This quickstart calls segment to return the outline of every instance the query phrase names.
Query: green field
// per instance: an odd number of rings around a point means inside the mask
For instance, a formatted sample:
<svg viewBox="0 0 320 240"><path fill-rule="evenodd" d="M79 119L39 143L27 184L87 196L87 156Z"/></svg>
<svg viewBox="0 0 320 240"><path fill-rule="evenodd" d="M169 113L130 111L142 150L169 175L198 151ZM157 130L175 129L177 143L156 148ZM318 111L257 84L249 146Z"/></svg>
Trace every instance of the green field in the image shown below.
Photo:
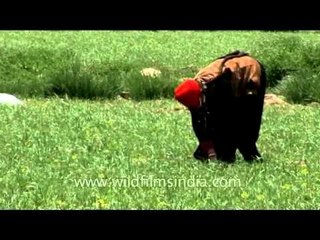
<svg viewBox="0 0 320 240"><path fill-rule="evenodd" d="M25 104L17 107L0 106L1 121L0 132L0 167L2 174L0 178L0 209L319 209L320 190L320 149L320 109L318 104L306 105L266 106L258 145L265 160L261 163L248 164L238 154L236 163L228 165L218 162L204 164L191 157L198 143L192 131L189 113L171 97L137 101L119 98L94 100L51 97L43 98L43 83L67 65L70 51L76 57L84 72L88 71L96 82L104 71L103 66L119 67L122 84L126 84L127 76L136 76L132 71L147 67L157 67L164 71L172 81L178 82L180 77L191 77L196 69L209 63L212 59L235 49L251 52L258 56L261 42L265 40L291 36L301 38L304 44L314 45L319 39L319 34L312 32L250 32L246 31L196 32L188 31L130 32L94 31L64 32L2 31L0 35L1 66L0 91L16 94L25 100ZM267 59L266 53L261 53L260 57Z"/></svg>

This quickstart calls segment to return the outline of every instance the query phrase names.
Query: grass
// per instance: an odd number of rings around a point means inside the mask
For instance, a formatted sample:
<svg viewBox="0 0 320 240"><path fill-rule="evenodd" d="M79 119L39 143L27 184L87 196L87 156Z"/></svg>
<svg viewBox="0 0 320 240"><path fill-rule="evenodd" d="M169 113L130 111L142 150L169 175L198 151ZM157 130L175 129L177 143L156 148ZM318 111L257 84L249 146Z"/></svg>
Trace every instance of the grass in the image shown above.
<svg viewBox="0 0 320 240"><path fill-rule="evenodd" d="M318 33L310 32L207 31L1 31L0 36L0 91L15 94L27 100L25 105L17 107L0 106L2 121L0 128L0 171L0 208L5 209L318 209L317 202L320 194L319 167L319 137L320 111L317 105L293 105L282 107L270 106L265 108L261 133L258 146L266 162L259 164L247 164L239 154L235 164L227 165L217 162L206 165L193 159L192 154L197 145L192 129L189 113L172 99L173 89L181 78L194 76L198 69L208 64L215 58L235 49L239 49L250 53L266 65L270 81L277 84L279 94L284 94L289 101L297 103L319 101L317 86L319 60ZM139 70L150 67L158 68L163 74L155 78L142 77ZM121 91L130 91L131 101L117 98Z"/></svg>
<svg viewBox="0 0 320 240"><path fill-rule="evenodd" d="M106 98L111 99L123 91L129 91L132 98L137 100L149 99L172 98L173 90L181 78L193 77L200 68L205 66L217 57L238 49L248 52L265 64L270 86L274 86L285 77L297 71L299 73L294 77L300 80L301 69L306 69L313 74L320 74L313 69L320 65L319 54L319 34L312 32L305 31L291 32L243 31L100 31L1 31L0 36L0 87L2 92L8 92L24 97L37 97L61 95L67 95L72 98L81 98L85 99ZM158 69L163 73L155 79L151 79L141 76L140 70L151 67Z"/></svg>
<svg viewBox="0 0 320 240"><path fill-rule="evenodd" d="M298 104L299 103L307 104L311 103L320 102L320 94L319 89L320 85L319 78L320 71L318 69L318 74L313 73L313 72L306 70L300 72L293 75L289 75L284 78L277 86L272 89L273 93L279 94L285 96L287 101L289 102Z"/></svg>
<svg viewBox="0 0 320 240"><path fill-rule="evenodd" d="M207 165L193 159L192 154L197 144L191 128L189 112L175 109L181 105L171 100L158 100L137 102L118 99L113 101L89 101L56 99L44 100L30 99L25 106L11 107L1 106L0 111L3 123L0 128L1 143L0 150L2 175L0 179L0 208L5 209L318 209L317 200L319 196L320 182L317 177L319 172L319 137L320 111L318 107L294 105L287 107L266 107L263 122L260 139L258 144L265 159L265 163L247 164L239 155L235 164L230 165L214 162ZM119 187L119 181L125 185Z"/></svg>

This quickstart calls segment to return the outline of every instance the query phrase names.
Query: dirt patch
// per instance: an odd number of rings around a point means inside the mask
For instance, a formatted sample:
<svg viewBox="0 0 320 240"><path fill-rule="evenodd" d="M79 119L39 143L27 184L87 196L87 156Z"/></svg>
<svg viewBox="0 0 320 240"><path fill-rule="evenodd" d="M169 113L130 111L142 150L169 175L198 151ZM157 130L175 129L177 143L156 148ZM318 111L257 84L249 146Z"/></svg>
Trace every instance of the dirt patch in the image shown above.
<svg viewBox="0 0 320 240"><path fill-rule="evenodd" d="M281 98L283 98L283 97L275 95L276 94L265 94L264 103L266 105L284 105L289 104Z"/></svg>
<svg viewBox="0 0 320 240"><path fill-rule="evenodd" d="M125 99L130 99L130 93L128 91L124 91L120 93L120 97L124 98Z"/></svg>

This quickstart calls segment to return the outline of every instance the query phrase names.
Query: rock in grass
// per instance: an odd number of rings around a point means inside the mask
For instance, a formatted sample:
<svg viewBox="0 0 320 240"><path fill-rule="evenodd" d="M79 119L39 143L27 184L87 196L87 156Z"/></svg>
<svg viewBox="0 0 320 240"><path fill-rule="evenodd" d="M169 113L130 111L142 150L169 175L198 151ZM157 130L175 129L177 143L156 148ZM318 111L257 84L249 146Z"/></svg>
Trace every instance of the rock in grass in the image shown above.
<svg viewBox="0 0 320 240"><path fill-rule="evenodd" d="M140 71L140 72L142 76L146 76L153 77L153 78L159 76L161 73L161 71L154 68L145 68Z"/></svg>
<svg viewBox="0 0 320 240"><path fill-rule="evenodd" d="M23 101L19 99L13 95L5 93L0 93L0 105L19 105L23 104Z"/></svg>

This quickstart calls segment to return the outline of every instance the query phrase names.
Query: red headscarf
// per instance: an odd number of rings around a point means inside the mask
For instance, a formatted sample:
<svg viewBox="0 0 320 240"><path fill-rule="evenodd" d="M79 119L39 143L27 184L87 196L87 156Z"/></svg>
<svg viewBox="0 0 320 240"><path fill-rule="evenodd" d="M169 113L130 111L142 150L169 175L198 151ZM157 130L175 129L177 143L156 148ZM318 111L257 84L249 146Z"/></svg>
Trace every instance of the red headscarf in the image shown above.
<svg viewBox="0 0 320 240"><path fill-rule="evenodd" d="M178 101L190 109L198 108L200 107L201 89L200 85L196 80L192 79L187 79L177 87L176 88L174 92L175 98Z"/></svg>

